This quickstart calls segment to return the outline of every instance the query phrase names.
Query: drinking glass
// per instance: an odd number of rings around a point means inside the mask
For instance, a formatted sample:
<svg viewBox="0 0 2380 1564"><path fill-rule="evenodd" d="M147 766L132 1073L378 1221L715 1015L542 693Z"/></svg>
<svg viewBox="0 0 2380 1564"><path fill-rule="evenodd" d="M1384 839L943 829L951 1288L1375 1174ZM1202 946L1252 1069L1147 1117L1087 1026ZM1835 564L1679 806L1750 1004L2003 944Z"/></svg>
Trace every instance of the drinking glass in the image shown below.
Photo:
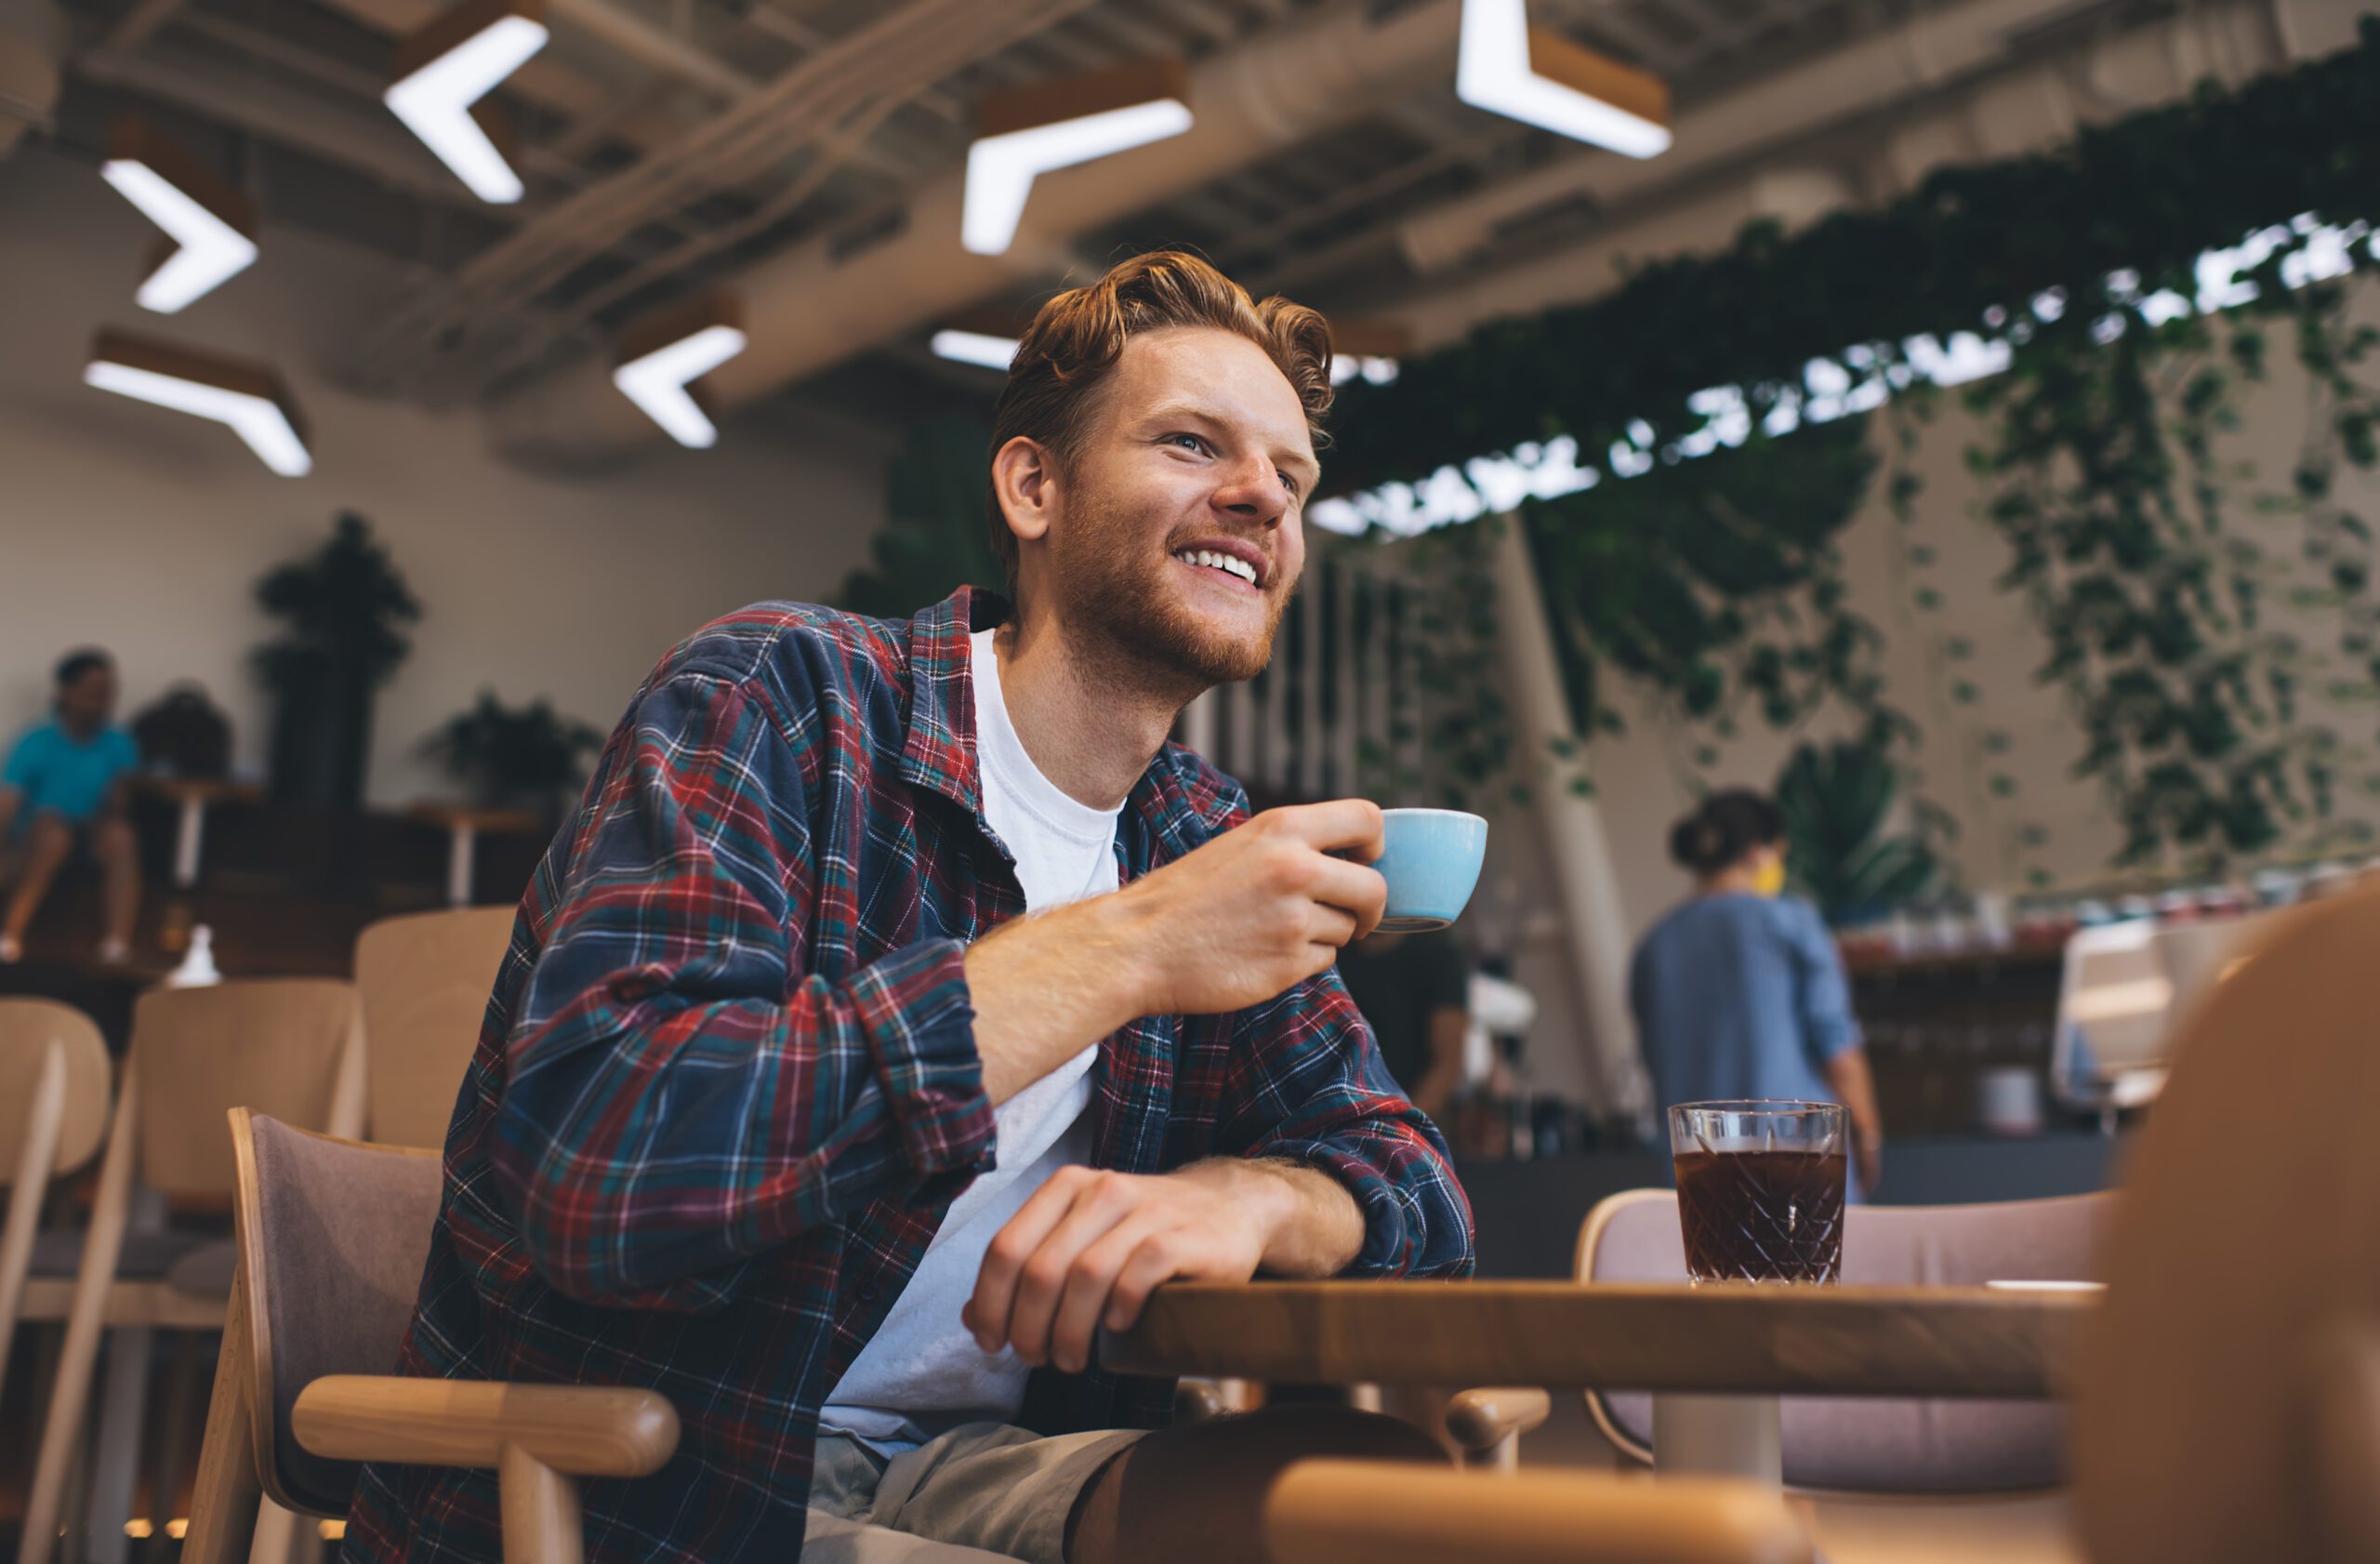
<svg viewBox="0 0 2380 1564"><path fill-rule="evenodd" d="M1845 1110L1839 1105L1794 1100L1732 1100L1685 1104L1669 1108L1681 1223L1690 1280L1831 1284L1840 1281L1848 1162Z"/></svg>

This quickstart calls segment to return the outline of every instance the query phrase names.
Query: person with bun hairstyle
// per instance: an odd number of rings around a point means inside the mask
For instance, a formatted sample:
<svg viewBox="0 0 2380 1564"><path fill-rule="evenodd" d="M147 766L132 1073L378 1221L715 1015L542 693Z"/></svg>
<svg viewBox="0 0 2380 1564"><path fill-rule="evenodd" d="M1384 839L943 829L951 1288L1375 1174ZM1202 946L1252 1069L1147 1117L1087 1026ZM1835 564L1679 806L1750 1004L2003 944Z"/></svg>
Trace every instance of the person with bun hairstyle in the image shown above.
<svg viewBox="0 0 2380 1564"><path fill-rule="evenodd" d="M1631 968L1631 1002L1641 1048L1662 1106L1723 1099L1779 1098L1841 1103L1849 1112L1857 1173L1853 1199L1873 1195L1882 1175L1883 1131L1871 1073L1838 951L1813 905L1785 894L1784 818L1774 802L1754 790L1732 789L1712 794L1672 829L1671 856L1696 878L1695 894L1654 926L1640 942Z"/></svg>

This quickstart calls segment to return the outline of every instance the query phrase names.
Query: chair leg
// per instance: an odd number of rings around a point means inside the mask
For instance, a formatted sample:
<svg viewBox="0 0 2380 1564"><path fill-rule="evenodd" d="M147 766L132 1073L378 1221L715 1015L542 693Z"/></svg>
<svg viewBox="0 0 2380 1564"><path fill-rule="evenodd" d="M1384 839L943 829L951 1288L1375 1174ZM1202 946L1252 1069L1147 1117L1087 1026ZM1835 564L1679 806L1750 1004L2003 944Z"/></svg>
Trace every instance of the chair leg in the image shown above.
<svg viewBox="0 0 2380 1564"><path fill-rule="evenodd" d="M143 1564L167 1564L176 1545L166 1535L165 1519L179 1514L180 1486L189 1452L189 1430L204 1382L205 1338L195 1332L176 1332L163 1412L156 1421L151 1466L151 1497L147 1512L152 1518L152 1531L139 1554Z"/></svg>
<svg viewBox="0 0 2380 1564"><path fill-rule="evenodd" d="M552 1469L514 1445L507 1444L500 1452L498 1473L505 1564L583 1564L583 1518L576 1480Z"/></svg>
<svg viewBox="0 0 2380 1564"><path fill-rule="evenodd" d="M236 1564L248 1557L261 1491L254 1457L254 1431L245 1395L247 1379L246 1311L244 1281L236 1279L220 1346L181 1559L182 1564Z"/></svg>
<svg viewBox="0 0 2380 1564"><path fill-rule="evenodd" d="M311 1564L306 1544L311 1541L319 1549L319 1534L311 1518L289 1511L268 1498L258 1498L254 1532L247 1564Z"/></svg>
<svg viewBox="0 0 2380 1564"><path fill-rule="evenodd" d="M48 1564L56 1550L60 1522L68 1512L63 1504L68 1466L79 1438L101 1334L106 1303L115 1277L131 1194L139 1091L137 1070L128 1067L124 1072L59 1366L20 1544L19 1564Z"/></svg>
<svg viewBox="0 0 2380 1564"><path fill-rule="evenodd" d="M150 1327L131 1327L111 1332L107 1367L100 1399L97 1450L89 1501L87 1558L94 1564L129 1564L130 1542L125 1531L138 1482L141 1438L155 1334ZM153 1522L162 1530L166 1517L159 1513Z"/></svg>

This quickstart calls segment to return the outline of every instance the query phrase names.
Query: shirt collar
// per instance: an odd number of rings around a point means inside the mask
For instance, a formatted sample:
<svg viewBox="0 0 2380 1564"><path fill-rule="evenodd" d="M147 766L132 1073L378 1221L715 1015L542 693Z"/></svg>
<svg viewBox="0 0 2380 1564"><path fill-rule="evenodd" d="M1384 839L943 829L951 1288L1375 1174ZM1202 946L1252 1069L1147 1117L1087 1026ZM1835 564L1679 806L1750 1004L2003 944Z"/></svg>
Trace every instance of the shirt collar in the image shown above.
<svg viewBox="0 0 2380 1564"><path fill-rule="evenodd" d="M976 722L969 636L977 630L995 628L1012 616L1012 608L1003 595L970 585L912 617L908 657L911 702L900 769L906 781L951 798L980 817L982 795L975 745ZM1126 808L1145 823L1170 860L1192 850L1224 828L1236 805L1237 790L1184 748L1169 742L1159 752L1130 792Z"/></svg>

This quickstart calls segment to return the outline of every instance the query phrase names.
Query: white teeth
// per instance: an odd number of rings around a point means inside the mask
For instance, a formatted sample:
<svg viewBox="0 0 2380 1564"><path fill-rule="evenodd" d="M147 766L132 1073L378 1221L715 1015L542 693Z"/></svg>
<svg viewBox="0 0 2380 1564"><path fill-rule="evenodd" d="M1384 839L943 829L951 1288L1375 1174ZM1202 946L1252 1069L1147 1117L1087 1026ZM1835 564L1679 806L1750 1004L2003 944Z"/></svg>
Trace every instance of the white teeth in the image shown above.
<svg viewBox="0 0 2380 1564"><path fill-rule="evenodd" d="M1256 571L1252 565L1234 555L1201 550L1185 550L1177 553L1176 557L1191 563L1227 572L1253 585L1256 581Z"/></svg>

